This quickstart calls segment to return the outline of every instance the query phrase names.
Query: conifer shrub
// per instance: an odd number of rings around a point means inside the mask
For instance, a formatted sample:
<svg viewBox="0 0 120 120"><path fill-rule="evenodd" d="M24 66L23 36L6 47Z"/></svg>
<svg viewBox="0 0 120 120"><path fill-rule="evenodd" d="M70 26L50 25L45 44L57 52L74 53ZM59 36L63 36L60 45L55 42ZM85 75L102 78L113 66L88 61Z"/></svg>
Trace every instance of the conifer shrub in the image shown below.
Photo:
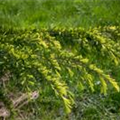
<svg viewBox="0 0 120 120"><path fill-rule="evenodd" d="M0 117L10 117L14 113L19 113L19 109L27 104L32 101L36 102L36 99L42 99L43 95L47 100L47 96L52 97L64 104L66 112L70 113L72 106L74 103L75 90L83 89L86 85L88 90L89 88L94 92L99 86L101 93L106 94L109 86L113 86L119 93L119 85L110 73L113 67L118 67L120 64L120 46L120 28L112 26L109 27L104 27L94 28L87 30L87 31L81 28L67 29L62 28L46 29L39 30L37 29L24 30L16 29L10 29L8 30L1 28L0 33L0 98L1 110Z"/></svg>

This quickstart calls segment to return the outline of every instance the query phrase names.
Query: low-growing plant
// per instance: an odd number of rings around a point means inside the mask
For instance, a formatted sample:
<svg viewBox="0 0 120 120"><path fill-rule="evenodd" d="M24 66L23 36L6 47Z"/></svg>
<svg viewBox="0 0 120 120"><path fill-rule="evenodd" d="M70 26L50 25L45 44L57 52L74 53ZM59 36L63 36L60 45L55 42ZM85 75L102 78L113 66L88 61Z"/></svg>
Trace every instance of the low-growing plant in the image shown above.
<svg viewBox="0 0 120 120"><path fill-rule="evenodd" d="M97 87L101 88L101 93L106 94L108 89L108 84L113 86L119 92L119 88L118 84L108 71L112 69L107 67L109 62L113 66L119 66L119 48L120 42L116 40L111 37L106 36L106 31L111 31L110 35L118 33L117 34L119 40L119 27L105 27L103 28L96 28L86 31L80 28L76 29L58 29L54 28L53 30L40 30L34 29L28 30L10 29L8 30L1 28L0 33L0 94L1 108L0 117L11 117L12 114L19 113L20 108L32 101L36 101L36 99L42 99L43 95L47 100L47 96L51 96L51 98L54 98L59 101L63 102L67 113L70 113L74 100L75 89L84 89L84 86L86 86L94 92ZM68 44L68 47L65 47L65 44ZM107 65L104 67L105 63ZM102 62L99 61L102 60Z"/></svg>

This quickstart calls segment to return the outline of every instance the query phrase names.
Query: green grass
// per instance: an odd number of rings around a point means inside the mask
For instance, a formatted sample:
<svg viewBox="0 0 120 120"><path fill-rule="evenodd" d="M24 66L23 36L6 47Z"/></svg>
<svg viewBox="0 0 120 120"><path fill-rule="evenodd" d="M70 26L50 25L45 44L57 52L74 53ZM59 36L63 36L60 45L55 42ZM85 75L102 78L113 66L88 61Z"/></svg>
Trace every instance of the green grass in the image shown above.
<svg viewBox="0 0 120 120"><path fill-rule="evenodd" d="M56 26L61 27L82 27L87 28L96 26L113 25L119 25L120 23L120 9L119 4L120 6L120 1L118 0L69 0L0 0L0 20L1 26L13 27L17 27L26 28L31 27L44 28L42 27L48 28L52 28Z"/></svg>

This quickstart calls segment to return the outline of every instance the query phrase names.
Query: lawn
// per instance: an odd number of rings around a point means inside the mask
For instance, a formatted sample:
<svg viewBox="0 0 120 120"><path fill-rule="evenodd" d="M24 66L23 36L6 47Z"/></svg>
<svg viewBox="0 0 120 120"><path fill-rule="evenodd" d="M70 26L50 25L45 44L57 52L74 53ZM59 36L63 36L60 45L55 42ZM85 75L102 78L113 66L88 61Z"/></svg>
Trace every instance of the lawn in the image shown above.
<svg viewBox="0 0 120 120"><path fill-rule="evenodd" d="M118 0L69 0L1 0L0 3L0 22L2 26L13 27L27 28L29 27L44 28L42 27L49 28L53 28L57 26L62 27L82 27L86 28L98 26L111 25L119 25L120 23L120 9L119 4L120 6L120 1Z"/></svg>

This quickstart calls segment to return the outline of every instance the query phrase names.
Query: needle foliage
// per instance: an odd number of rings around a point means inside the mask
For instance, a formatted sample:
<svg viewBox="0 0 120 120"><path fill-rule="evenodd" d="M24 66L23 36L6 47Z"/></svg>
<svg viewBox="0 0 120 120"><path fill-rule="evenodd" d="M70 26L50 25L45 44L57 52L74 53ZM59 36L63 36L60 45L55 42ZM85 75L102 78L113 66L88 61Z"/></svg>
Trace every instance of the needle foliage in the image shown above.
<svg viewBox="0 0 120 120"><path fill-rule="evenodd" d="M12 99L9 94L15 94L12 96L18 96L20 92L23 93L30 93L34 91L38 91L40 95L38 99L41 99L41 96L45 96L47 100L48 92L51 96L55 96L55 99L59 100L64 103L65 108L67 113L71 113L70 112L74 103L74 89L79 85L78 89L84 89L85 86L88 86L87 89L91 89L93 93L96 89L96 86L100 88L101 93L106 95L108 90L109 86L113 86L119 93L119 85L113 77L109 72L110 68L106 65L108 64L116 67L120 65L120 47L119 49L120 43L120 33L119 35L120 27L108 26L110 27L102 27L91 29L87 31L81 28L73 29L66 29L62 28L62 29L57 28L51 29L45 29L41 30L37 29L24 30L20 29L5 29L1 28L0 31L0 83L1 99L3 103L5 103L6 107L12 112L14 111L14 107L12 103ZM68 47L65 47L67 43ZM116 40L115 37L112 36L116 36ZM6 99L9 97L10 99Z"/></svg>

